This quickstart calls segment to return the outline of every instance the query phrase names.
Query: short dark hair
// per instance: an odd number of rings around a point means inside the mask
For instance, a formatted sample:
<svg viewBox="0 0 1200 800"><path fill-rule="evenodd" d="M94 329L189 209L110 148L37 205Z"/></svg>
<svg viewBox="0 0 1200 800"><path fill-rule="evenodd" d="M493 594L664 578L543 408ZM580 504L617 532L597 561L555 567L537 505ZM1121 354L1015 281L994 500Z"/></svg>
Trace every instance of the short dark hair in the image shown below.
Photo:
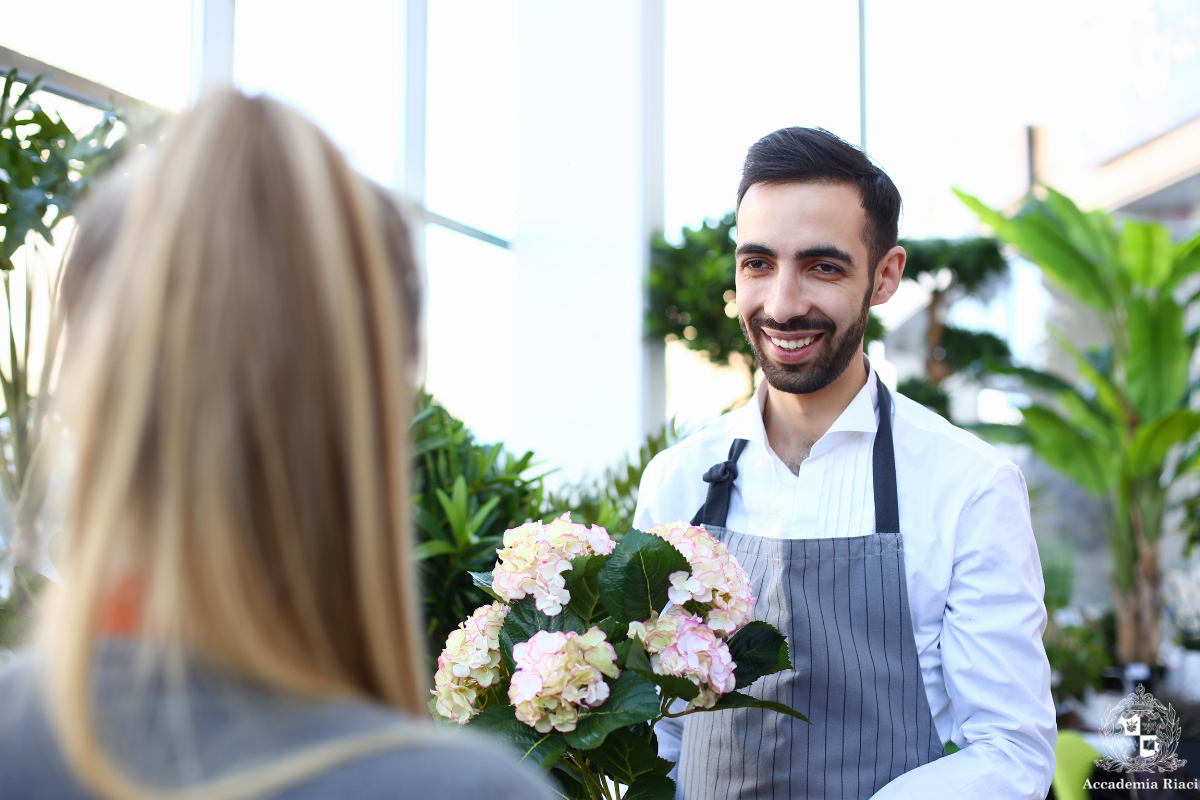
<svg viewBox="0 0 1200 800"><path fill-rule="evenodd" d="M778 130L765 136L748 149L737 196L738 208L749 187L759 183L845 183L854 185L858 190L866 216L863 235L872 269L897 242L901 199L898 189L884 171L872 163L861 150L822 128L791 127Z"/></svg>

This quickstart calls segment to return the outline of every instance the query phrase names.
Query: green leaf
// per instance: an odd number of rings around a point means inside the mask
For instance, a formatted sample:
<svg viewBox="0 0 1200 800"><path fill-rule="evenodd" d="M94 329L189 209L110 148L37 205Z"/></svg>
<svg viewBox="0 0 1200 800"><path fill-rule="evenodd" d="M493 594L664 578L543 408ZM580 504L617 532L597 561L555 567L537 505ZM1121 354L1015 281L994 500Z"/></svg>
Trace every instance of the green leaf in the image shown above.
<svg viewBox="0 0 1200 800"><path fill-rule="evenodd" d="M1050 187L1044 187L1046 191L1045 206L1049 208L1073 245L1090 256L1100 265L1113 264L1116 259L1117 245L1116 236L1110 217L1103 212L1083 213L1071 199Z"/></svg>
<svg viewBox="0 0 1200 800"><path fill-rule="evenodd" d="M1112 420L1122 422L1126 421L1125 405L1119 392L1109 378L1099 372L1085 356L1055 327L1048 325L1047 329L1061 349L1072 358L1081 375L1095 390L1095 401Z"/></svg>
<svg viewBox="0 0 1200 800"><path fill-rule="evenodd" d="M33 631L33 620L26 616L17 612L6 609L0 608L0 644L12 651L16 651L28 643Z"/></svg>
<svg viewBox="0 0 1200 800"><path fill-rule="evenodd" d="M1008 218L986 206L976 198L954 189L956 195L1002 238L1017 246L1028 258L1036 263L1050 276L1086 304L1104 312L1111 309L1114 303L1112 288L1106 283L1099 265L1076 247L1043 213Z"/></svg>
<svg viewBox="0 0 1200 800"><path fill-rule="evenodd" d="M1059 377L1050 373L1016 365L1009 362L992 359L985 359L981 371L986 374L1003 374L1018 377L1028 386L1052 392L1074 391L1074 387Z"/></svg>
<svg viewBox="0 0 1200 800"><path fill-rule="evenodd" d="M648 620L653 612L662 610L668 601L669 575L678 571L691 572L687 560L676 548L664 539L635 530L630 530L609 555L599 577L600 600L611 616L626 622Z"/></svg>
<svg viewBox="0 0 1200 800"><path fill-rule="evenodd" d="M1172 253L1173 266L1171 275L1162 288L1168 291L1189 275L1200 269L1200 231L1191 239L1175 247Z"/></svg>
<svg viewBox="0 0 1200 800"><path fill-rule="evenodd" d="M595 624L604 632L606 639L611 643L615 643L628 639L628 623L608 617Z"/></svg>
<svg viewBox="0 0 1200 800"><path fill-rule="evenodd" d="M488 594L496 600L502 602L507 602L497 594L492 588L493 578L493 573L489 572L480 572L468 571L474 585L482 589Z"/></svg>
<svg viewBox="0 0 1200 800"><path fill-rule="evenodd" d="M1171 447L1187 442L1190 438L1200 431L1200 413L1190 410L1180 410L1159 419L1153 423L1138 429L1133 443L1126 456L1126 471L1129 477L1136 478L1161 470L1167 454Z"/></svg>
<svg viewBox="0 0 1200 800"><path fill-rule="evenodd" d="M1030 441L1028 432L1023 426L992 423L977 423L975 424L965 424L960 426L987 441L995 443L1016 444L1025 444Z"/></svg>
<svg viewBox="0 0 1200 800"><path fill-rule="evenodd" d="M672 763L657 756L657 748L647 739L636 735L627 728L620 728L611 732L600 747L584 751L585 757L622 783L627 785L632 784L640 775L655 774L665 775L673 767Z"/></svg>
<svg viewBox="0 0 1200 800"><path fill-rule="evenodd" d="M570 769L559 766L552 770L551 775L560 786L555 791L558 796L570 800L594 800L586 788L585 788L578 775Z"/></svg>
<svg viewBox="0 0 1200 800"><path fill-rule="evenodd" d="M631 671L624 671L616 681L610 681L610 696L600 707L581 715L575 730L564 734L569 745L581 749L592 749L600 746L611 731L651 719L659 712L660 701L654 685Z"/></svg>
<svg viewBox="0 0 1200 800"><path fill-rule="evenodd" d="M1087 401L1077 391L1059 393L1057 398L1062 405L1068 419L1075 427L1088 431L1092 437L1101 442L1106 446L1115 448L1120 446L1123 427L1120 421L1111 420L1094 404Z"/></svg>
<svg viewBox="0 0 1200 800"><path fill-rule="evenodd" d="M442 489L436 489L436 495L444 510L451 527L453 536L459 547L463 547L471 543L469 536L467 503L468 499L466 484L464 477L460 473L454 481L451 495L447 495Z"/></svg>
<svg viewBox="0 0 1200 800"><path fill-rule="evenodd" d="M1121 255L1135 283L1146 288L1157 288L1166 282L1171 275L1172 267L1172 246L1169 231L1160 224L1130 220L1125 223L1120 245Z"/></svg>
<svg viewBox="0 0 1200 800"><path fill-rule="evenodd" d="M1178 408L1186 391L1190 355L1183 326L1183 311L1168 293L1160 293L1157 299L1133 298L1128 305L1129 351L1125 360L1129 401L1143 421L1148 422Z"/></svg>
<svg viewBox="0 0 1200 800"><path fill-rule="evenodd" d="M51 582L47 577L17 565L14 569L14 576L17 583L31 601L40 608L39 598Z"/></svg>
<svg viewBox="0 0 1200 800"><path fill-rule="evenodd" d="M510 610L505 620L503 629L509 631L514 645L526 641L539 631L574 631L581 634L586 632L588 628L569 606L563 608L561 612L554 616L547 616L536 608L534 598L528 596L510 606Z"/></svg>
<svg viewBox="0 0 1200 800"><path fill-rule="evenodd" d="M730 654L735 664L736 688L743 688L752 684L761 677L792 668L789 656L786 639L782 633L764 621L752 621L727 640Z"/></svg>
<svg viewBox="0 0 1200 800"><path fill-rule="evenodd" d="M437 540L420 543L414 550L414 556L417 561L421 561L434 556L447 555L457 552L455 546L449 542Z"/></svg>
<svg viewBox="0 0 1200 800"><path fill-rule="evenodd" d="M720 710L730 708L756 708L775 711L791 716L809 723L808 717L784 704L772 701L760 700L738 692L731 692L721 696L712 710Z"/></svg>
<svg viewBox="0 0 1200 800"><path fill-rule="evenodd" d="M509 675L515 674L516 668L514 653L515 642L511 631L502 626L498 635L498 639L502 660Z"/></svg>
<svg viewBox="0 0 1200 800"><path fill-rule="evenodd" d="M607 559L607 555L584 555L571 559L572 569L564 574L566 587L571 597L569 604L570 609L575 612L580 619L589 624L607 617L607 612L600 602L599 589L599 574Z"/></svg>
<svg viewBox="0 0 1200 800"><path fill-rule="evenodd" d="M671 779L664 776L652 775L644 775L632 784L623 796L623 800L674 800L676 787L675 782Z"/></svg>
<svg viewBox="0 0 1200 800"><path fill-rule="evenodd" d="M484 504L471 518L468 529L471 534L477 533L482 527L487 518L503 497L497 494L488 499Z"/></svg>
<svg viewBox="0 0 1200 800"><path fill-rule="evenodd" d="M1117 477L1115 454L1109 449L1100 447L1048 408L1035 404L1023 410L1024 424L1030 435L1036 452L1051 466L1079 482L1086 490L1095 494L1105 494Z"/></svg>
<svg viewBox="0 0 1200 800"><path fill-rule="evenodd" d="M549 771L562 757L566 750L566 742L562 735L556 731L541 733L515 718L515 707L509 706L492 706L484 709L469 721L468 726L474 729L481 730L504 741L516 749L520 754L520 761L536 765L544 771Z"/></svg>
<svg viewBox="0 0 1200 800"><path fill-rule="evenodd" d="M693 700L699 693L699 687L689 679L680 676L660 675L654 672L646 652L644 645L639 636L635 636L630 642L628 653L623 661L624 669L631 670L643 678L661 687L664 694L680 697L686 700Z"/></svg>

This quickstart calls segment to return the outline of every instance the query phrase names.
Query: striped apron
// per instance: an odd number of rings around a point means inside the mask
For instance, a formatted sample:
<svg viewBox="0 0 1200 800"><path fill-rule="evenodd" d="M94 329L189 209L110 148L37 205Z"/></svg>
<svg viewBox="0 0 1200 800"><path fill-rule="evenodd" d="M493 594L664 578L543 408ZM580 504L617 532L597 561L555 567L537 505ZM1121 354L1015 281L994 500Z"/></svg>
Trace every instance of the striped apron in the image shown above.
<svg viewBox="0 0 1200 800"><path fill-rule="evenodd" d="M692 520L723 541L748 572L758 598L754 616L775 626L787 636L793 669L767 676L743 691L758 698L786 703L810 717L811 725L782 714L747 708L686 716L678 772L677 800L820 798L866 799L898 776L942 756L943 750L927 701L916 650L907 590L899 518L889 390L880 382L878 392L880 420L873 448L873 483L877 533L868 536L818 539L775 539L737 533L724 528L738 460L747 440L734 440L728 460L711 468L703 477L709 484L707 500Z"/></svg>

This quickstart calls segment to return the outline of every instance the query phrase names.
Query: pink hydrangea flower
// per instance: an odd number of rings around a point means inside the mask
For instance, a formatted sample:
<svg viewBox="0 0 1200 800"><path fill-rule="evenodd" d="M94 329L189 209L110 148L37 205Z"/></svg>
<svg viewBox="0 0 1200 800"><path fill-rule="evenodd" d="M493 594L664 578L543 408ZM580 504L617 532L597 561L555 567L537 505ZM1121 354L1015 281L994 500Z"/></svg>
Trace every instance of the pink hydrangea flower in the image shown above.
<svg viewBox="0 0 1200 800"><path fill-rule="evenodd" d="M509 685L509 697L516 709L516 718L543 733L553 729L563 732L575 730L581 707L596 707L609 697L609 688L603 676L617 678L620 672L616 665L616 652L599 628L593 626L585 633L540 631L528 640L515 646L513 656L518 668Z"/></svg>
<svg viewBox="0 0 1200 800"><path fill-rule="evenodd" d="M495 684L501 677L501 659L498 636L508 611L507 605L496 602L478 609L454 631L448 636L445 648L439 656L433 692L436 699L436 708L439 714L463 724L478 712L475 704L480 690Z"/></svg>
<svg viewBox="0 0 1200 800"><path fill-rule="evenodd" d="M722 694L733 691L736 685L735 668L727 645L715 632L698 617L675 605L661 615L653 614L648 623L635 622L629 623L629 637L637 636L642 639L650 656L651 667L656 674L687 678L699 687L700 694L688 703L687 708L712 708Z"/></svg>
<svg viewBox="0 0 1200 800"><path fill-rule="evenodd" d="M682 605L689 601L694 601L707 608L705 623L714 631L723 636L731 635L750 621L757 598L753 596L749 576L723 543L713 537L704 528L691 526L681 521L655 525L645 532L661 537L672 543L688 560L691 571L690 577L682 571L672 574L668 597L674 605Z"/></svg>
<svg viewBox="0 0 1200 800"><path fill-rule="evenodd" d="M571 599L562 573L572 568L570 559L582 555L611 553L614 545L606 530L600 527L571 523L569 512L549 523L531 522L505 532L497 563L493 570L493 591L506 600L519 600L528 595L534 597L536 608L549 616L556 616Z"/></svg>

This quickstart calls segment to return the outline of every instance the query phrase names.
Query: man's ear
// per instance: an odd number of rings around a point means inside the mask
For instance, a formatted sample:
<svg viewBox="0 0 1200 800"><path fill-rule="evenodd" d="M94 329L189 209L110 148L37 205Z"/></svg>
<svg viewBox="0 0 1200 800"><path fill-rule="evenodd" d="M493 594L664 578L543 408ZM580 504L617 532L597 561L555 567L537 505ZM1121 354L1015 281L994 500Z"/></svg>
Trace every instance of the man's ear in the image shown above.
<svg viewBox="0 0 1200 800"><path fill-rule="evenodd" d="M873 292L870 303L871 306L881 305L889 300L896 291L902 278L906 262L906 252L902 246L896 245L888 251L877 266Z"/></svg>

